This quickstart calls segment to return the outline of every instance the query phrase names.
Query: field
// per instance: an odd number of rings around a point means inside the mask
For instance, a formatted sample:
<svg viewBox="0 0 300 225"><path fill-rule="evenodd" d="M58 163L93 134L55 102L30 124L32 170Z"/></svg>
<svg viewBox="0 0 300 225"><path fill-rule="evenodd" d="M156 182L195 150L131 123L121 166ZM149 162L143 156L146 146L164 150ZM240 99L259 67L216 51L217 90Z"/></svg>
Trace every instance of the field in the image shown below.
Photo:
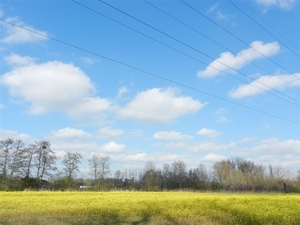
<svg viewBox="0 0 300 225"><path fill-rule="evenodd" d="M0 192L0 224L55 224L59 225L68 224L151 224L206 224L252 224L276 224L281 225L285 224L292 225L300 224L300 195L270 194L234 194L212 193L170 192L55 192Z"/></svg>

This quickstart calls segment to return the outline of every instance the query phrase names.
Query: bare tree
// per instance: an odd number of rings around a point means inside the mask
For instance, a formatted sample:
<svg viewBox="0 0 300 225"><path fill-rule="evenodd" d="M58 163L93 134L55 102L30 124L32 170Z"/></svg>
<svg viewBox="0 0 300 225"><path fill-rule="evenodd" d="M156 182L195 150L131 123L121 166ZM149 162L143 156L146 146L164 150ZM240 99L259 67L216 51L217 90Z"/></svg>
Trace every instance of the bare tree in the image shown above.
<svg viewBox="0 0 300 225"><path fill-rule="evenodd" d="M208 176L206 166L203 164L199 164L197 168L196 167L195 171L200 182L204 182L208 181Z"/></svg>
<svg viewBox="0 0 300 225"><path fill-rule="evenodd" d="M0 143L0 168L1 172L0 177L0 189L4 189L8 188L7 185L7 178L10 161L12 160L12 155L14 140L10 138L6 138L8 139L1 140Z"/></svg>
<svg viewBox="0 0 300 225"><path fill-rule="evenodd" d="M46 141L39 141L32 145L33 151L35 154L35 164L37 172L36 179L38 184L39 182L39 181L43 180L44 176L48 176L50 175L50 171L53 171L57 169L55 165L57 158L55 155L55 153L51 150L50 146L50 142Z"/></svg>
<svg viewBox="0 0 300 225"><path fill-rule="evenodd" d="M184 180L186 176L186 164L181 160L180 160L172 163L171 170L172 170L173 178L176 182L177 184L177 188L183 188Z"/></svg>
<svg viewBox="0 0 300 225"><path fill-rule="evenodd" d="M6 177L8 173L8 166L11 160L11 154L13 149L14 139L8 138L4 140L1 140L0 143L0 160L1 176L2 174L3 178L7 178Z"/></svg>
<svg viewBox="0 0 300 225"><path fill-rule="evenodd" d="M100 179L104 179L109 173L110 175L110 171L109 167L110 165L109 161L109 157L102 157L98 158L100 159L100 171L98 172L100 172L99 176L100 174Z"/></svg>
<svg viewBox="0 0 300 225"><path fill-rule="evenodd" d="M22 152L21 155L22 160L22 164L21 173L23 174L24 178L29 179L30 175L31 177L31 170L33 166L33 158L35 154L35 148L34 150L33 145L28 146L30 147L25 147Z"/></svg>
<svg viewBox="0 0 300 225"><path fill-rule="evenodd" d="M20 174L22 166L23 166L22 157L22 153L24 149L24 145L23 141L19 139L14 141L14 145L13 149L11 153L11 160L9 164L8 165L8 169L10 170L10 174L9 179L12 179L15 174L18 173Z"/></svg>
<svg viewBox="0 0 300 225"><path fill-rule="evenodd" d="M114 179L118 179L116 180L121 179L122 175L122 174L121 170L116 170L118 171L115 171L114 175Z"/></svg>
<svg viewBox="0 0 300 225"><path fill-rule="evenodd" d="M89 160L88 158L88 162L90 167L90 172L94 179L94 181L98 180L100 167L100 156L98 155L93 154L91 158Z"/></svg>
<svg viewBox="0 0 300 225"><path fill-rule="evenodd" d="M11 138L6 138L8 139L2 140L0 142L0 169L1 171L0 176L1 184L2 188L8 185L7 181L11 181L14 175L19 174L23 165L22 162L22 158L21 154L22 154L24 148L24 144L22 140L15 140Z"/></svg>
<svg viewBox="0 0 300 225"><path fill-rule="evenodd" d="M214 179L220 183L222 183L226 184L230 183L230 165L227 160L223 160L221 161L215 162L213 165L213 169Z"/></svg>
<svg viewBox="0 0 300 225"><path fill-rule="evenodd" d="M153 190L157 190L159 185L159 174L157 170L156 172L156 168L155 165L152 161L148 161L145 165L143 170L143 174L141 178L141 180L143 184L145 189L150 191Z"/></svg>
<svg viewBox="0 0 300 225"><path fill-rule="evenodd" d="M103 182L106 176L110 173L109 166L110 165L109 161L109 157L100 157L99 155L93 154L91 158L89 159L88 160L90 168L90 171L93 177L95 182L97 182L97 188L99 191L100 187L100 183L104 183Z"/></svg>
<svg viewBox="0 0 300 225"><path fill-rule="evenodd" d="M172 188L172 174L170 165L165 163L163 166L162 173L162 182L163 188L169 189Z"/></svg>
<svg viewBox="0 0 300 225"><path fill-rule="evenodd" d="M67 151L63 158L62 165L64 166L63 170L64 170L66 176L67 188L70 188L72 183L72 179L74 178L75 174L75 172L79 172L79 166L77 166L81 163L80 158L81 160L82 156L80 153L74 153Z"/></svg>

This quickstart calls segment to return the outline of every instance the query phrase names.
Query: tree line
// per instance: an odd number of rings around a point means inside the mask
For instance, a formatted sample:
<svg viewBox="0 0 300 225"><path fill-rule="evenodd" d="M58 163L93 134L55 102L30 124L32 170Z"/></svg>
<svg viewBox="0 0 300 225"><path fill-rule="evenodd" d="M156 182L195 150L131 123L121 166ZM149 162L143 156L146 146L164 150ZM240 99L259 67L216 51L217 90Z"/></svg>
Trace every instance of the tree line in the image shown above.
<svg viewBox="0 0 300 225"><path fill-rule="evenodd" d="M66 151L64 155L61 159L61 170L57 169L58 158L52 150L51 145L49 141L37 141L32 144L26 145L19 139L7 138L0 141L0 190L12 191L21 190L88 190L93 191L114 190L118 189L123 190L134 190L153 191L176 190L215 191L253 191L300 192L300 171L299 169L297 177L291 177L288 171L279 166L270 165L266 167L248 160L238 157L217 161L208 169L204 164L200 164L195 168L188 169L187 164L181 160L176 161L170 164L165 164L160 168L156 167L154 163L150 161L145 164L143 169L132 169L118 170L113 174L111 173L109 157L104 157L94 154L88 160L90 172L89 176L85 177L78 177L81 162L83 158L80 153Z"/></svg>

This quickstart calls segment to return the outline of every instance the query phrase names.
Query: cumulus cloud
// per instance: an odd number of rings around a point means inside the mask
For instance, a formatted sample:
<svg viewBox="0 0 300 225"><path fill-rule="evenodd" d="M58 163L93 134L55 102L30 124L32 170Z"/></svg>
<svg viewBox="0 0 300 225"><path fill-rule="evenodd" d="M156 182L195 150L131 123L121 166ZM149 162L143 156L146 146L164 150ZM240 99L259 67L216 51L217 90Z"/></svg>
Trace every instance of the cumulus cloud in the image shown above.
<svg viewBox="0 0 300 225"><path fill-rule="evenodd" d="M201 163L202 161L207 162L213 163L215 162L227 159L228 158L223 155L219 155L210 153L211 154L208 154L200 159Z"/></svg>
<svg viewBox="0 0 300 225"><path fill-rule="evenodd" d="M96 118L109 109L111 105L110 101L106 99L98 97L82 97L77 104L72 105L69 109L66 110L69 116L76 118Z"/></svg>
<svg viewBox="0 0 300 225"><path fill-rule="evenodd" d="M146 122L157 123L171 123L179 117L183 116L190 113L195 113L206 105L200 102L189 97L182 96L178 96L178 90L173 88L164 89L154 88L138 93L135 98L124 107L120 108L118 112L120 116L124 118L133 119Z"/></svg>
<svg viewBox="0 0 300 225"><path fill-rule="evenodd" d="M198 71L197 76L201 78L211 78L219 75L223 72L232 72L232 68L236 70L241 68L250 62L256 59L262 58L265 56L270 56L274 55L278 53L280 49L280 47L277 42L268 43L264 44L264 43L260 41L256 41L251 43L250 48L240 51L236 56L229 52L220 53L220 57L215 60L209 64L205 70Z"/></svg>
<svg viewBox="0 0 300 225"><path fill-rule="evenodd" d="M126 87L122 86L118 91L118 95L119 97L126 93L130 92L129 91Z"/></svg>
<svg viewBox="0 0 300 225"><path fill-rule="evenodd" d="M124 132L123 130L119 129L113 129L109 127L105 127L100 129L99 129L97 133L97 136L100 138L110 138L117 137L123 134Z"/></svg>
<svg viewBox="0 0 300 225"><path fill-rule="evenodd" d="M6 21L17 25L25 28L25 29L23 29L19 28L19 27L4 23L1 23L3 27L4 27L2 36L1 43L6 44L18 44L33 43L39 41L46 40L47 32L38 30L34 28L31 26L27 25L23 22L18 19L20 18L15 17L11 17L6 19ZM38 35L32 32L25 30L26 29L39 33L46 36L44 36Z"/></svg>
<svg viewBox="0 0 300 225"><path fill-rule="evenodd" d="M281 89L299 87L300 85L300 73L294 73L296 74L286 75L285 75L263 76L254 81L249 84L243 85L241 85L237 88L229 92L229 96L233 98L241 98L260 94L264 92L264 91L268 91L272 89ZM266 86L262 84L267 84L267 86Z"/></svg>
<svg viewBox="0 0 300 225"><path fill-rule="evenodd" d="M294 157L300 154L300 140L291 139L281 140L275 137L271 138L265 139L255 142L250 137L251 147L247 147L242 150L236 151L235 154L240 156L244 158L250 158L253 162L267 166L271 164L272 165L280 165L287 169L291 170L296 172L299 168L299 157Z"/></svg>
<svg viewBox="0 0 300 225"><path fill-rule="evenodd" d="M9 65L13 67L27 66L35 63L36 59L32 58L28 56L21 56L17 54L13 53L12 52L9 56L5 56L4 59L5 62Z"/></svg>
<svg viewBox="0 0 300 225"><path fill-rule="evenodd" d="M218 131L206 128L204 128L200 129L197 133L199 135L203 137L210 138L215 138L219 136L220 135L220 131L219 133Z"/></svg>
<svg viewBox="0 0 300 225"><path fill-rule="evenodd" d="M156 132L153 136L154 139L172 141L189 140L193 139L193 137L189 135L185 135L180 133L181 132L170 131L172 132L162 131L158 131L160 132Z"/></svg>
<svg viewBox="0 0 300 225"><path fill-rule="evenodd" d="M53 139L65 141L82 141L90 137L91 135L88 133L84 131L79 129L75 129L67 127L67 128L60 129L56 131L52 131L51 134L51 138Z"/></svg>
<svg viewBox="0 0 300 225"><path fill-rule="evenodd" d="M138 153L120 154L114 154L110 155L110 158L114 161L122 162L122 164L126 163L127 161L129 168L132 168L132 164L141 166L139 167L144 167L145 163L151 161L151 162L155 162L155 165L161 168L165 163L170 164L176 161L182 160L189 165L189 166L193 164L193 159L190 155L180 154L173 154L159 153L155 153L137 152Z"/></svg>
<svg viewBox="0 0 300 225"><path fill-rule="evenodd" d="M231 121L225 116L221 116L219 117L218 118L216 122L219 123L226 123Z"/></svg>
<svg viewBox="0 0 300 225"><path fill-rule="evenodd" d="M243 143L250 143L256 140L256 137L246 137L242 139L238 142Z"/></svg>
<svg viewBox="0 0 300 225"><path fill-rule="evenodd" d="M51 111L61 111L66 113L72 117L89 117L96 116L110 107L110 103L107 99L103 99L96 97L91 97L95 89L89 78L80 68L76 67L72 64L67 64L57 61L45 62L47 63L38 64L32 63L28 65L15 68L1 76L0 82L8 88L11 96L16 97L31 103L30 110L30 114L42 114ZM15 56L11 58L19 58ZM11 59L12 63L15 60Z"/></svg>
<svg viewBox="0 0 300 225"><path fill-rule="evenodd" d="M141 152L143 153L139 153L123 154L116 154L111 156L112 160L122 162L122 163L127 162L145 162L149 161L149 157L147 153Z"/></svg>
<svg viewBox="0 0 300 225"><path fill-rule="evenodd" d="M199 143L194 143L188 146L187 149L188 151L201 153L202 152L212 152L225 150L229 150L237 148L235 143L224 144L222 145L218 145L212 142L201 142Z"/></svg>
<svg viewBox="0 0 300 225"><path fill-rule="evenodd" d="M251 148L251 151L258 153L273 154L283 154L281 153L288 154L294 154L296 155L300 153L300 141L298 140L291 139L287 140L279 140L276 138L269 138L271 139L266 139L261 141L260 143L256 145Z"/></svg>
<svg viewBox="0 0 300 225"><path fill-rule="evenodd" d="M6 139L8 138L12 138L18 140L20 139L21 140L25 142L26 143L33 142L33 140L31 136L27 134L23 133L18 133L17 131L4 129L0 129L0 140Z"/></svg>
<svg viewBox="0 0 300 225"><path fill-rule="evenodd" d="M123 151L125 149L125 145L123 144L119 144L115 142L111 141L111 142L104 144L99 150L99 151L109 153L115 153Z"/></svg>
<svg viewBox="0 0 300 225"><path fill-rule="evenodd" d="M289 10L293 9L297 2L296 0L254 0L257 4L265 8L266 9L272 7L276 7L283 10Z"/></svg>
<svg viewBox="0 0 300 225"><path fill-rule="evenodd" d="M94 152L98 151L99 147L96 143L94 143L88 142L90 143L82 142L73 142L63 141L56 139L51 139L51 147L52 149L58 157L62 157L64 156L66 151L79 153L85 158L87 158L89 156L89 152Z"/></svg>
<svg viewBox="0 0 300 225"><path fill-rule="evenodd" d="M128 133L131 137L139 137L143 135L143 130L134 130Z"/></svg>

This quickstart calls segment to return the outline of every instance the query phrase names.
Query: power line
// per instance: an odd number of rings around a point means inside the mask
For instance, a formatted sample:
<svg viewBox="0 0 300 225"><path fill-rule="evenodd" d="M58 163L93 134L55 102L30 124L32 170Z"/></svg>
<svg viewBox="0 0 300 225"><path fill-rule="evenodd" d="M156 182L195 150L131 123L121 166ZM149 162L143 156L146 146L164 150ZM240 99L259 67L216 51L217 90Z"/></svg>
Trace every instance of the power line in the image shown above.
<svg viewBox="0 0 300 225"><path fill-rule="evenodd" d="M230 66L224 63L219 60L215 59L207 54L195 48L164 32L154 27L127 13L101 0L98 0L101 2L125 15L154 30L183 45L207 57L218 62L219 63L238 73L242 74L244 76L253 80L255 79L253 78L252 78ZM272 89L277 92L299 103L299 101L279 91L274 89L267 85L259 81L256 81L259 83L268 88ZM295 105L299 106L299 105L295 103L285 99L284 100L289 102ZM248 84L248 83L240 79L233 76L232 77L241 81ZM259 88L251 84L250 85L255 87L265 92L266 92L266 90ZM283 99L277 95L273 95L275 94L269 92L270 94L280 98ZM208 64L205 65L207 65L215 69L217 68L215 68ZM218 69L217 69L218 71L222 71ZM73 2L77 2L75 1L73 0Z"/></svg>
<svg viewBox="0 0 300 225"><path fill-rule="evenodd" d="M298 57L300 57L298 54L298 53L295 52L282 42L276 37L261 25L251 17L244 11L234 3L230 0L227 1L230 3L246 16L257 25L260 27L270 35L278 41L287 48Z"/></svg>
<svg viewBox="0 0 300 225"><path fill-rule="evenodd" d="M270 74L272 73L263 68L247 59L239 55L235 52L218 42L214 40L208 36L195 29L189 25L180 20L163 10L146 0L143 1L145 2L161 12L170 17L176 21L182 24L200 35L211 41L221 47L235 54L239 57L261 69L265 71Z"/></svg>
<svg viewBox="0 0 300 225"><path fill-rule="evenodd" d="M271 74L271 72L265 69L254 63L242 56L216 41L206 35L202 33L185 23L173 16L146 0L143 1L145 2L173 19L178 22L189 28L195 32L208 39L218 45L231 52L232 52L238 56L236 57L239 57L261 69L270 74ZM263 83L259 81L257 81L258 83L263 85L291 99L298 102L299 101L295 99ZM215 69L228 75L245 83L248 83L243 80L237 78L227 73L208 64L204 63L205 64L210 67ZM236 70L236 72L238 72L247 77L255 81L255 79L250 76L248 76L245 74L241 72ZM258 88L258 87L251 84L250 85L255 87L266 92L268 92L266 90ZM291 84L285 81L280 78L277 78L288 84L290 85ZM297 77L297 79L300 79L300 78Z"/></svg>
<svg viewBox="0 0 300 225"><path fill-rule="evenodd" d="M299 46L297 46L294 44L286 37L273 26L266 20L261 16L246 3L245 1L241 0L241 3L242 1L245 6L246 4L246 8L247 7L256 15L262 20L269 26L274 30L287 41L294 47L299 51L300 51Z"/></svg>
<svg viewBox="0 0 300 225"><path fill-rule="evenodd" d="M291 74L293 74L293 73L276 62L256 49L254 48L250 45L237 36L232 33L217 23L213 21L213 20L206 16L198 10L189 4L182 0L180 0L181 2L194 11L214 24L238 40L254 50L258 53L284 70Z"/></svg>
<svg viewBox="0 0 300 225"><path fill-rule="evenodd" d="M0 18L0 21L11 25L27 31L46 38L65 45L76 49L93 55L97 56L115 63L132 69L141 72L150 76L155 77L188 89L207 95L220 100L225 101L243 108L250 110L269 116L295 124L299 125L300 123L296 121L290 120L261 110L245 105L232 101L216 95L209 93L182 83L178 82L162 76L155 74L139 68L119 61L102 55L86 49L75 45L44 34L38 32L21 26L8 21L4 20Z"/></svg>

